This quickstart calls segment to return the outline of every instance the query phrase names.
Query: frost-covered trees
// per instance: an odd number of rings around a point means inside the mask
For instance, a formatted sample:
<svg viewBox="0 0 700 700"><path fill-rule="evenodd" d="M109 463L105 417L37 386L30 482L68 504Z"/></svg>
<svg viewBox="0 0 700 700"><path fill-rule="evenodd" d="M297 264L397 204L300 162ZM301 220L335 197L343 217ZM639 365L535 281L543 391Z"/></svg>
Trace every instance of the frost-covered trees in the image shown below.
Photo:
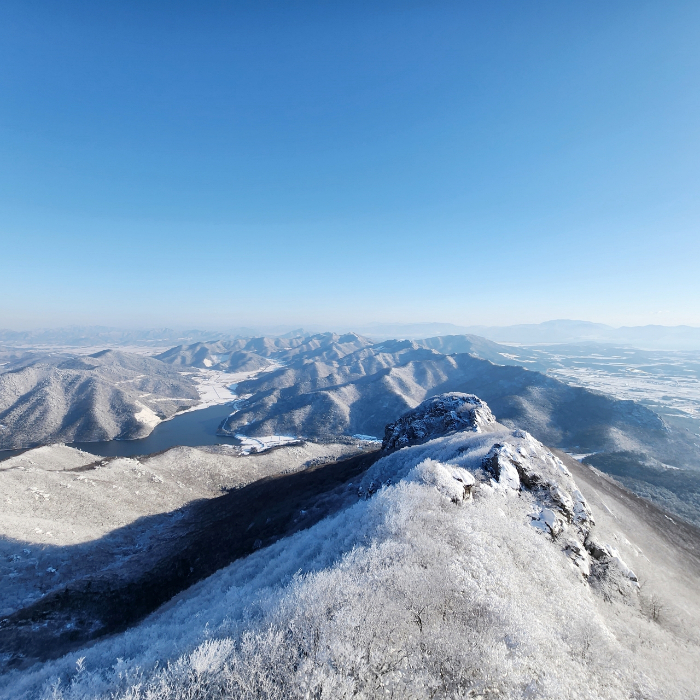
<svg viewBox="0 0 700 700"><path fill-rule="evenodd" d="M560 478L562 503L575 486L569 473L531 436L496 429L491 433L456 433L395 452L376 463L362 481L385 485L313 527L254 554L199 584L186 598L131 631L81 652L80 670L66 659L11 683L12 698L35 697L40 686L45 699L160 700L246 698L252 700L374 698L487 698L616 699L692 698L693 689L680 682L661 690L649 676L649 668L617 640L599 606L605 605L586 581L585 574L550 532L531 526L539 492L521 491L495 481L481 466L496 444L513 443L509 458L541 474L537 488L554 504L551 480ZM580 528L573 496L569 530ZM639 636L647 633L642 624L659 627L640 616ZM621 606L622 614L636 615L633 606Z"/></svg>
<svg viewBox="0 0 700 700"><path fill-rule="evenodd" d="M210 637L164 667L111 674L102 669L77 674L74 683L52 689L48 697L69 698L100 696L139 700L198 698L322 698L547 697L608 698L628 697L627 690L644 679L631 668L620 674L626 663L595 609L591 593L555 546L527 525L527 507L519 499L487 498L460 505L419 477L381 490L373 499L356 504L352 520L372 523L364 539L333 565L316 572L296 575L283 589L270 591L250 602L241 620L224 622ZM431 465L422 463L419 470L425 473ZM313 537L313 529L302 536Z"/></svg>

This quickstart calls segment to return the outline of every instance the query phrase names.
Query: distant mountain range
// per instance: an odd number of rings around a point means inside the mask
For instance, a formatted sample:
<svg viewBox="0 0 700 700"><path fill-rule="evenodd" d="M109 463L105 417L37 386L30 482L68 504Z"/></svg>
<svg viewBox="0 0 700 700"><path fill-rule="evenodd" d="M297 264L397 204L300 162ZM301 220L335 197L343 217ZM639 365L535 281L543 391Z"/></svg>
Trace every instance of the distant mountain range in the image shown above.
<svg viewBox="0 0 700 700"><path fill-rule="evenodd" d="M12 346L71 346L76 347L91 346L156 345L165 346L184 341L190 343L200 340L209 340L219 337L217 333L198 330L174 330L170 328L138 330L96 326L76 326L74 327L39 329L24 331L14 331L0 328L0 344Z"/></svg>
<svg viewBox="0 0 700 700"><path fill-rule="evenodd" d="M586 456L597 468L616 475L637 492L654 499L685 518L700 523L700 457L692 432L677 427L639 403L572 386L540 372L524 368L511 353L514 349L474 335L441 335L416 340L374 340L355 333L289 334L285 336L210 340L178 345L152 358L114 350L64 360L45 354L32 364L25 352L5 351L9 366L18 367L0 375L0 450L59 441L72 442L146 437L158 422L200 402L195 383L182 370L200 368L233 373L265 371L237 385L236 393L242 397L220 427L221 435L257 437L279 435L319 438L359 435L382 437L384 426L432 395L453 391L475 394L485 399L506 426L527 430L545 444Z"/></svg>
<svg viewBox="0 0 700 700"><path fill-rule="evenodd" d="M624 344L647 349L682 350L700 350L700 327L653 325L617 328L603 324L572 320L554 320L536 324L523 324L507 326L459 326L451 324L376 324L358 327L357 331L376 339L397 338L419 339L434 335L457 335L470 334L498 342L523 344L591 342Z"/></svg>
<svg viewBox="0 0 700 700"><path fill-rule="evenodd" d="M372 345L372 341L352 333L341 336L330 333L311 336L304 335L273 337L246 338L230 340L225 339L210 343L201 342L189 345L180 345L154 357L164 362L175 365L207 368L230 372L245 372L265 368L276 362L288 362L297 358L324 360L337 360L349 353L364 347Z"/></svg>
<svg viewBox="0 0 700 700"><path fill-rule="evenodd" d="M581 321L557 320L538 324L527 324L503 327L473 327L464 331L484 336L495 341L527 344L544 343L560 343L585 341L626 344L641 348L675 350L700 350L700 328L688 326L669 326L653 325L616 328L602 324L592 323Z"/></svg>
<svg viewBox="0 0 700 700"><path fill-rule="evenodd" d="M398 338L414 340L437 336L458 335L472 335L498 342L525 344L591 342L625 344L640 348L671 350L700 350L700 327L651 325L614 328L604 324L573 320L553 320L542 323L505 326L461 326L449 323L414 323L410 324L390 323L356 324L352 327L345 324L337 324L340 332L354 332L376 340L394 339ZM220 340L248 339L259 336L290 338L313 335L326 329L315 326L295 329L291 326L261 327L239 327L214 330L177 330L166 328L158 329L134 330L95 326L86 326L22 331L0 330L0 344L12 346L102 346L109 347L132 345L163 346Z"/></svg>
<svg viewBox="0 0 700 700"><path fill-rule="evenodd" d="M538 372L530 371L501 356L495 343L467 336L437 337L420 341L394 340L371 344L362 336L326 334L295 348L293 357L285 350L276 355L284 366L238 385L238 392L251 396L225 423L222 430L234 434L240 432L250 435L286 434L312 436L347 434L381 435L384 425L430 396L448 391L461 391L482 396L505 424L526 429L545 443L582 453L608 453L633 450L679 465L700 463L697 451L685 435L672 433L656 413L631 401L622 401L567 384ZM313 356L302 350L314 345Z"/></svg>

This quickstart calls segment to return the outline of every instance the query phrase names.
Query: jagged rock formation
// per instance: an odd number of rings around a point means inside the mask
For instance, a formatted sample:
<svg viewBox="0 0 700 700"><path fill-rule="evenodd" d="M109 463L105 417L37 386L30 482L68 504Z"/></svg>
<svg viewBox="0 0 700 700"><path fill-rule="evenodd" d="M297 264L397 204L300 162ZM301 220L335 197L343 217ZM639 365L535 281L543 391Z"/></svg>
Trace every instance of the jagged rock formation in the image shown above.
<svg viewBox="0 0 700 700"><path fill-rule="evenodd" d="M594 521L591 510L569 471L560 459L527 432L519 429L511 430L498 424L487 404L474 395L451 392L430 398L386 427L382 449L388 453L452 436L450 459L429 459L415 467L410 479L434 486L456 503L469 498L475 493L527 494L532 504L530 519L531 525L560 544L563 551L593 585L605 590L607 596L616 593L630 596L638 579L612 546L598 542L593 535ZM475 449L467 438L468 433L476 434L489 433L477 444L482 449L485 444L490 445L486 454L478 460L473 471L457 467L453 462L466 459ZM382 485L390 484L395 477L384 478L383 482L375 479L358 487L360 497L371 497Z"/></svg>
<svg viewBox="0 0 700 700"><path fill-rule="evenodd" d="M546 533L556 540L563 536L564 550L591 582L607 591L614 590L624 595L630 595L630 584L638 586L638 578L622 559L616 549L608 544L598 542L591 532L595 523L589 506L573 480L571 474L561 461L524 431L514 431L512 436L528 444L526 448L509 443L495 443L482 463L483 469L493 477L492 482L501 487L516 490L527 489L536 496L537 506L532 514L532 525Z"/></svg>
<svg viewBox="0 0 700 700"><path fill-rule="evenodd" d="M423 402L417 407L386 427L381 449L391 451L414 444L419 444L436 437L460 430L472 430L479 433L496 422L488 406L476 396L457 392L452 392L433 397Z"/></svg>

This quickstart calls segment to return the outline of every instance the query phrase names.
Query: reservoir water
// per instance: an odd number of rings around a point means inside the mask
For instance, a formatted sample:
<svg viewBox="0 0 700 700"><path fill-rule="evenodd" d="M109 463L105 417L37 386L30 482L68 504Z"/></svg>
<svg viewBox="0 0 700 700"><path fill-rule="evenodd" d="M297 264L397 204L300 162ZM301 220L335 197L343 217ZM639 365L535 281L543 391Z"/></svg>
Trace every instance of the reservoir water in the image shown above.
<svg viewBox="0 0 700 700"><path fill-rule="evenodd" d="M175 446L199 446L221 444L241 444L236 438L217 435L216 431L224 419L232 412L233 408L230 404L224 404L180 414L167 421L158 424L150 435L144 438L133 440L116 440L96 442L83 442L67 443L71 446L97 456L108 457L131 457L145 455L163 451ZM26 450L2 450L0 454L0 460L7 459Z"/></svg>

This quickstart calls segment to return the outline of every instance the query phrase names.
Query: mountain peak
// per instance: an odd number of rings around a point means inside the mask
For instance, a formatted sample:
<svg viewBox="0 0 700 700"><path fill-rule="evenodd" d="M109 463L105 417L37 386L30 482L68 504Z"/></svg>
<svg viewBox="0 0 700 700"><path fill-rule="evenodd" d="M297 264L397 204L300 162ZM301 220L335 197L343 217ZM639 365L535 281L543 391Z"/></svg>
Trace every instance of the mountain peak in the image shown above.
<svg viewBox="0 0 700 700"><path fill-rule="evenodd" d="M420 444L427 441L456 431L469 430L480 433L497 422L486 403L474 395L457 392L450 392L427 399L397 420L387 425L382 446L385 451L392 451L411 445Z"/></svg>

